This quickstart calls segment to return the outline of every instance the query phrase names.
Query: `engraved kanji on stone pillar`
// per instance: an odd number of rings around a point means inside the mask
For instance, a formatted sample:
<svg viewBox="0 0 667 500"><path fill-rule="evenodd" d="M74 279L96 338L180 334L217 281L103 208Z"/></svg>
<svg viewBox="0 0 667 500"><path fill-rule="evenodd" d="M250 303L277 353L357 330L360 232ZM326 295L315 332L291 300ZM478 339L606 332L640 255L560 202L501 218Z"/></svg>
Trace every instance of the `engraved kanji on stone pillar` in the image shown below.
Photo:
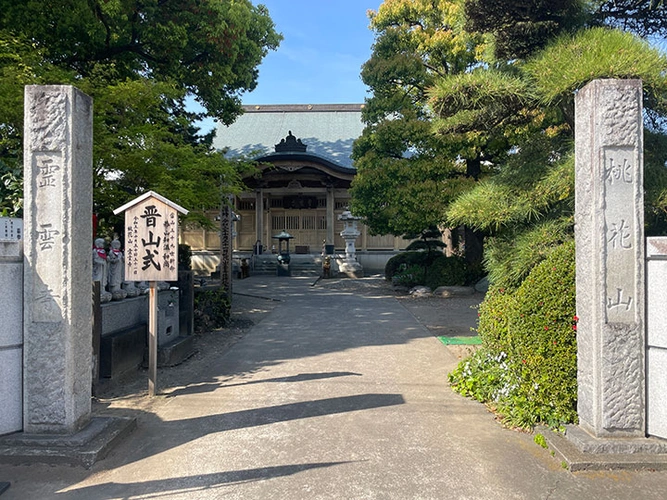
<svg viewBox="0 0 667 500"><path fill-rule="evenodd" d="M28 86L25 90L24 188L25 199L24 217L24 432L72 434L88 424L91 410L92 348L91 268L90 247L92 240L92 99L71 86Z"/></svg>
<svg viewBox="0 0 667 500"><path fill-rule="evenodd" d="M232 295L232 280L233 236L233 222L234 214L232 209L234 197L231 197L226 200L223 199L223 204L220 215L220 274L221 286L226 292L227 296L231 299Z"/></svg>
<svg viewBox="0 0 667 500"><path fill-rule="evenodd" d="M578 409L580 426L596 437L645 436L644 273L643 213L643 147L642 86L640 80L596 80L584 87L576 96L575 139L576 161L576 210L575 214L577 313L579 320L577 332L578 354Z"/></svg>

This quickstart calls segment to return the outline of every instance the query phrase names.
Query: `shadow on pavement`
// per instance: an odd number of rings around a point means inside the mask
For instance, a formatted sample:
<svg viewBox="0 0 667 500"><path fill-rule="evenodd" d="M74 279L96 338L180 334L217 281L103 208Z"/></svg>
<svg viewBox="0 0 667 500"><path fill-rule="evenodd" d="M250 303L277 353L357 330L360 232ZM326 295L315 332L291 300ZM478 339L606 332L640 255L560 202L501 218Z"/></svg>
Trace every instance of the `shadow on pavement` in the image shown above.
<svg viewBox="0 0 667 500"><path fill-rule="evenodd" d="M363 376L359 373L349 372L325 372L323 373L305 373L293 376L250 381L231 384L227 384L223 382L219 383L213 383L191 384L185 387L174 390L165 395L168 398L189 394L197 394L211 392L222 387L226 388L267 383L288 383L327 379L332 378L348 376Z"/></svg>
<svg viewBox="0 0 667 500"><path fill-rule="evenodd" d="M164 421L153 414L142 412L143 427L150 433L159 433L160 439L150 439L141 445L132 441L131 436L119 446L119 453L124 453L123 464L127 464L138 461L195 440L210 434L255 427L277 423L329 415L401 405L406 404L401 394L371 394L373 393L313 400L205 416ZM112 416L115 412L111 410L104 413ZM126 416L127 410L119 409ZM107 462L99 465L111 465Z"/></svg>
<svg viewBox="0 0 667 500"><path fill-rule="evenodd" d="M254 469L233 471L140 482L126 483L111 482L69 490L55 494L53 498L65 500L88 500L94 498L133 498L146 495L167 494L193 494L199 491L209 491L213 492L221 486L237 483L245 483L293 475L307 470L333 467L351 462L330 462L328 463L311 463L258 468Z"/></svg>

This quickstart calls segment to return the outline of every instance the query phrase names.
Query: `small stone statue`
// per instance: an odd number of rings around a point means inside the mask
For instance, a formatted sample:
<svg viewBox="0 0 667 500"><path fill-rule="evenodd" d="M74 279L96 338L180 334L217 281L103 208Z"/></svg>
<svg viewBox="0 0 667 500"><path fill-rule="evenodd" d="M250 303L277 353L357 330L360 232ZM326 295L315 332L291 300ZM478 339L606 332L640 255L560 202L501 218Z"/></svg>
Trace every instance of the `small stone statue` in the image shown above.
<svg viewBox="0 0 667 500"><path fill-rule="evenodd" d="M136 288L135 283L136 282L130 281L124 281L122 284L122 289L127 293L127 297L135 297L139 295L140 291Z"/></svg>
<svg viewBox="0 0 667 500"><path fill-rule="evenodd" d="M325 278L330 278L331 276L331 257L327 255L324 259L322 266L322 277Z"/></svg>
<svg viewBox="0 0 667 500"><path fill-rule="evenodd" d="M108 284L109 292L112 294L113 300L121 300L127 297L127 292L120 287L124 280L124 258L123 253L120 248L121 244L118 239L114 239L111 243L111 247L107 256L108 274Z"/></svg>
<svg viewBox="0 0 667 500"><path fill-rule="evenodd" d="M106 291L107 279L107 255L104 247L105 241L103 238L96 238L94 244L92 253L93 261L93 270L92 281L100 281L100 300L102 303L109 302L112 298L112 294Z"/></svg>
<svg viewBox="0 0 667 500"><path fill-rule="evenodd" d="M139 294L148 294L149 292L149 284L145 281L141 281L136 283L136 287L139 291Z"/></svg>

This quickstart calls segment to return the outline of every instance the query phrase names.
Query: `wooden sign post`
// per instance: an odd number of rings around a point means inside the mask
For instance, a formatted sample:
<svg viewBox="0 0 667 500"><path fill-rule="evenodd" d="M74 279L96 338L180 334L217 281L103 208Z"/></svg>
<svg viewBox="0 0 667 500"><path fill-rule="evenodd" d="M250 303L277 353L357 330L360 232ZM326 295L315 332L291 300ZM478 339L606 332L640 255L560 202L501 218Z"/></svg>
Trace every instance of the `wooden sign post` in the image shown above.
<svg viewBox="0 0 667 500"><path fill-rule="evenodd" d="M176 281L178 277L178 213L187 214L187 210L152 191L150 191L115 210L114 215L125 211L125 280L130 281L149 281L149 396L154 396L157 392L157 358L158 308L157 281Z"/></svg>

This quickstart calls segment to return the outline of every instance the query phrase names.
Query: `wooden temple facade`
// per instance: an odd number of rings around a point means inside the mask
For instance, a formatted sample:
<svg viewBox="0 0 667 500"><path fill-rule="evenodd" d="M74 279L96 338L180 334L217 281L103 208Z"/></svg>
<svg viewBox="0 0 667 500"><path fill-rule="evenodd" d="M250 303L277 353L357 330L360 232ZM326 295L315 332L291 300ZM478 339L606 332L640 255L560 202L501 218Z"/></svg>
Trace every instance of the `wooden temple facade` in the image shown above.
<svg viewBox="0 0 667 500"><path fill-rule="evenodd" d="M362 133L361 104L339 104L335 105L291 105L245 106L243 115L230 127L219 127L214 146L225 151L228 157L241 156L257 161L259 172L244 179L247 190L235 199L235 212L237 216L233 246L235 252L246 253L254 252L261 245L264 252L270 252L278 243L273 237L284 230L294 237L290 245L293 253L322 253L325 244L341 252L346 246L340 234L344 225L337 217L348 208L350 199L349 190L355 171L351 156L353 141ZM395 251L406 247L409 242L393 236L373 236L364 225L360 224L361 235L355 244L358 251ZM217 251L220 246L219 232L185 228L181 238L196 252Z"/></svg>

